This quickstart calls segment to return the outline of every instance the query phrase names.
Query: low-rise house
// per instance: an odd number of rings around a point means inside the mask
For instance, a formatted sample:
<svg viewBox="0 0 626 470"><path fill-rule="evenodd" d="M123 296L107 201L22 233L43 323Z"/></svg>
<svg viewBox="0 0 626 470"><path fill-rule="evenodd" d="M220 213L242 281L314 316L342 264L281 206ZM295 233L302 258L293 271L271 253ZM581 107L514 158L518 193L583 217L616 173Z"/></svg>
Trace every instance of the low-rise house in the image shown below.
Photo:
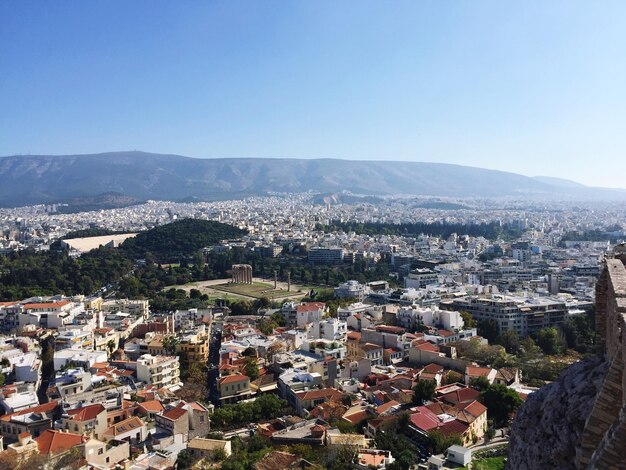
<svg viewBox="0 0 626 470"><path fill-rule="evenodd" d="M75 448L80 446L86 442L86 438L79 434L68 432L53 430L47 430L34 440L37 442L39 453L49 456L49 458L57 457ZM80 452L82 456L82 448Z"/></svg>
<svg viewBox="0 0 626 470"><path fill-rule="evenodd" d="M160 400L155 399L142 402L137 404L137 410L138 414L152 420L158 415L162 413L165 409Z"/></svg>
<svg viewBox="0 0 626 470"><path fill-rule="evenodd" d="M511 387L519 386L521 379L521 373L519 369L515 368L500 368L497 372L493 382L496 384L502 384Z"/></svg>
<svg viewBox="0 0 626 470"><path fill-rule="evenodd" d="M112 425L105 431L103 436L105 440L126 441L134 445L143 442L147 438L148 432L147 427L143 421L137 416L132 417Z"/></svg>
<svg viewBox="0 0 626 470"><path fill-rule="evenodd" d="M16 382L16 383L10 385L6 385L0 388L0 405L4 411L4 413L13 413L35 407L40 403L33 383Z"/></svg>
<svg viewBox="0 0 626 470"><path fill-rule="evenodd" d="M107 412L102 404L93 404L77 408L64 410L64 411L58 423L57 429L64 430L82 435L102 437L107 428Z"/></svg>
<svg viewBox="0 0 626 470"><path fill-rule="evenodd" d="M191 453L193 457L198 459L210 457L217 451L223 451L226 458L232 454L231 441L227 440L206 439L204 438L196 437L188 442L187 448Z"/></svg>
<svg viewBox="0 0 626 470"><path fill-rule="evenodd" d="M329 401L340 401L344 395L343 393L333 388L312 390L295 393L295 406L294 406L296 413L301 416L305 416L307 410L310 410L323 403Z"/></svg>
<svg viewBox="0 0 626 470"><path fill-rule="evenodd" d="M368 449L363 449L358 451L355 460L355 468L359 470L384 470L395 461L395 460L390 451L386 450Z"/></svg>
<svg viewBox="0 0 626 470"><path fill-rule="evenodd" d="M483 377L487 379L490 384L493 384L497 374L497 371L494 369L486 367L467 366L465 370L465 384L470 385L471 381L478 378Z"/></svg>
<svg viewBox="0 0 626 470"><path fill-rule="evenodd" d="M472 450L458 445L453 445L448 448L446 453L448 461L461 466L467 466L471 462L472 458Z"/></svg>
<svg viewBox="0 0 626 470"><path fill-rule="evenodd" d="M314 466L310 463L294 454L280 451L271 451L253 465L254 470L289 470L304 469L312 467Z"/></svg>
<svg viewBox="0 0 626 470"><path fill-rule="evenodd" d="M218 383L220 395L220 402L225 404L228 403L236 403L241 400L249 398L251 394L250 383L250 379L248 376L241 374L233 374L220 378Z"/></svg>
<svg viewBox="0 0 626 470"><path fill-rule="evenodd" d="M84 454L88 465L98 469L111 469L118 468L125 460L130 458L130 446L128 442L112 440L107 443L91 438L84 445Z"/></svg>
<svg viewBox="0 0 626 470"><path fill-rule="evenodd" d="M19 462L22 458L27 458L31 455L39 452L38 445L37 443L28 432L23 432L19 434L17 442L12 443L8 445L6 451L15 463Z"/></svg>
<svg viewBox="0 0 626 470"><path fill-rule="evenodd" d="M13 413L4 415L0 417L0 432L7 441L17 441L20 434L26 433L33 437L37 437L46 430L52 428L58 413L58 401L52 401L47 403L29 408Z"/></svg>
<svg viewBox="0 0 626 470"><path fill-rule="evenodd" d="M274 443L281 444L306 444L314 446L326 445L326 434L328 427L328 423L319 419L313 419L294 424L283 430L273 433L271 438Z"/></svg>

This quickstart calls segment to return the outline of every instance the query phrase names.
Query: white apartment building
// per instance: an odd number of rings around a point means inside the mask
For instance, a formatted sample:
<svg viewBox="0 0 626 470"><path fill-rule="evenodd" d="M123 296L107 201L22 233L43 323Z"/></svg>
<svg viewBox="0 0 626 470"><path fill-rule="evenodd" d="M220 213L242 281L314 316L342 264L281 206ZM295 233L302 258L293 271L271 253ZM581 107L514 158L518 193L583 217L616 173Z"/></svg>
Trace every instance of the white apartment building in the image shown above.
<svg viewBox="0 0 626 470"><path fill-rule="evenodd" d="M325 320L314 322L311 329L309 331L310 338L318 339L335 340L344 341L347 331L347 326L346 322L334 318L330 318Z"/></svg>
<svg viewBox="0 0 626 470"><path fill-rule="evenodd" d="M172 390L180 388L180 373L179 358L176 356L155 356L148 354L143 354L137 361L137 379L148 384L152 384L158 387L166 387Z"/></svg>
<svg viewBox="0 0 626 470"><path fill-rule="evenodd" d="M318 302L308 302L297 305L295 309L296 311L296 324L298 328L305 328L308 323L313 323L321 321L325 312L326 307L324 303Z"/></svg>
<svg viewBox="0 0 626 470"><path fill-rule="evenodd" d="M349 299L353 298L360 302L362 302L369 292L369 288L365 285L361 284L357 281L354 280L350 280L345 283L341 284L334 289L335 297L341 299Z"/></svg>
<svg viewBox="0 0 626 470"><path fill-rule="evenodd" d="M421 269L415 269L410 271L408 275L404 277L405 288L409 288L420 289L424 288L429 285L436 284L439 282L438 275L437 273L427 268Z"/></svg>
<svg viewBox="0 0 626 470"><path fill-rule="evenodd" d="M34 324L44 328L57 329L65 325L71 324L75 316L83 312L84 308L82 304L71 302L68 299L54 302L41 302L24 304L22 312L18 316L19 327L21 328L27 325Z"/></svg>
<svg viewBox="0 0 626 470"><path fill-rule="evenodd" d="M121 312L128 313L134 316L139 316L143 318L147 318L149 314L149 300L138 300L118 299L113 300L108 300L103 302L100 309L105 312Z"/></svg>
<svg viewBox="0 0 626 470"><path fill-rule="evenodd" d="M421 324L428 326L437 326L442 328L451 330L458 329L462 329L464 325L463 319L458 311L453 311L441 310L436 307L426 307L424 308L413 305L399 308L396 314L396 320L399 326L407 328L415 327L416 325Z"/></svg>

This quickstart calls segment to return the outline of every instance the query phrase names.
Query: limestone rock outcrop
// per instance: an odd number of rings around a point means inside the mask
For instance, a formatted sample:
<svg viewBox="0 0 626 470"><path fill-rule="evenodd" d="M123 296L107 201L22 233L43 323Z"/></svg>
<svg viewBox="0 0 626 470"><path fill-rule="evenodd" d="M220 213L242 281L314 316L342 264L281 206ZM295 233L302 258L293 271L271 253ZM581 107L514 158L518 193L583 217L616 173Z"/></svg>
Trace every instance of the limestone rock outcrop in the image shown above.
<svg viewBox="0 0 626 470"><path fill-rule="evenodd" d="M512 470L535 469L559 469L565 470L576 469L576 450L580 445L585 423L591 412L597 395L601 387L608 368L607 364L602 357L595 357L577 363L571 366L553 383L545 386L529 396L526 402L520 409L512 426L507 468Z"/></svg>

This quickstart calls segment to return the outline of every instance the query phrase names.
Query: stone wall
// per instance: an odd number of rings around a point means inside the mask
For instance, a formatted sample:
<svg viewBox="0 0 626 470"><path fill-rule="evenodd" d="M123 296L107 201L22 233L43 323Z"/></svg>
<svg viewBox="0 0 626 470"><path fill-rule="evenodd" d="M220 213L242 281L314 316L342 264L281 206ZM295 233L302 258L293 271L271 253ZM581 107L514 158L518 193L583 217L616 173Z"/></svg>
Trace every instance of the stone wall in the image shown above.
<svg viewBox="0 0 626 470"><path fill-rule="evenodd" d="M578 468L626 469L626 376L624 372L626 361L626 269L621 259L609 259L596 287L596 320L598 352L603 355L608 367L608 371L601 388L595 399L592 411L586 422L581 444L576 453Z"/></svg>
<svg viewBox="0 0 626 470"><path fill-rule="evenodd" d="M626 256L621 255L608 260L596 287L596 331L597 357L579 362L568 368L557 381L532 394L520 410L513 424L507 464L508 469L536 468L626 470L626 270L624 263Z"/></svg>

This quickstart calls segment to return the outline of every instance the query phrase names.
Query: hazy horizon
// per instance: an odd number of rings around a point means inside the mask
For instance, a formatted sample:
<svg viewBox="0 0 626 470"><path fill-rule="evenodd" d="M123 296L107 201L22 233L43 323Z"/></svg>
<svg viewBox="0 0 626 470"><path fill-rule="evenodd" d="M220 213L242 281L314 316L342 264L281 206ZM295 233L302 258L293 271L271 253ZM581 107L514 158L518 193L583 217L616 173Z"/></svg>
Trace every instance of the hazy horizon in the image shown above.
<svg viewBox="0 0 626 470"><path fill-rule="evenodd" d="M0 3L0 104L7 111L0 116L0 155L101 153L115 147L202 158L328 158L446 163L505 171L525 175L563 178L591 186L621 188L626 165L626 138L621 127L626 120L626 32L620 19L626 15L626 3L608 1L596 6L576 0L504 5L499 2L447 3L398 2L391 6L374 2L345 3L325 2L190 2L183 5L164 2L51 3L41 2Z"/></svg>

